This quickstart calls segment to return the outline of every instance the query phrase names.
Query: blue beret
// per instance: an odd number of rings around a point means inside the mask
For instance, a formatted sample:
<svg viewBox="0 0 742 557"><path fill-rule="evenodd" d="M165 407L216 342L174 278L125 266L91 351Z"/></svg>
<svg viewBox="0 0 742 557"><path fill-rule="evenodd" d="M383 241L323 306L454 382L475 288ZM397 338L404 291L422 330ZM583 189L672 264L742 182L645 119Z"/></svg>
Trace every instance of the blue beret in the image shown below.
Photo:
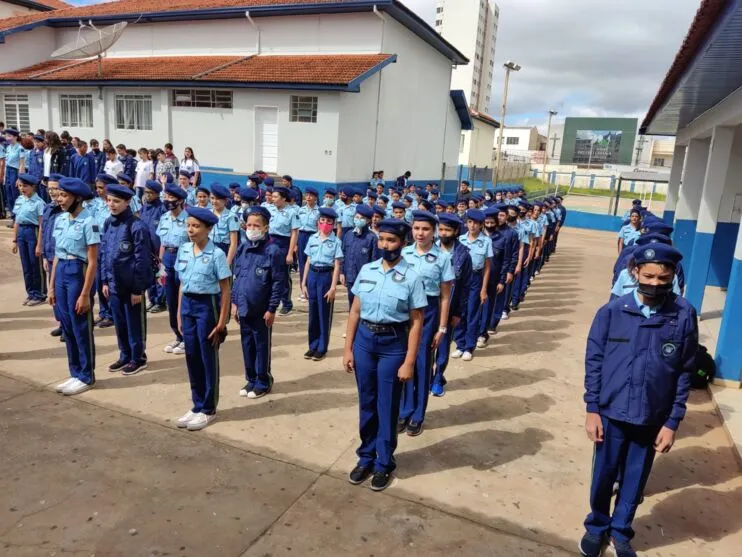
<svg viewBox="0 0 742 557"><path fill-rule="evenodd" d="M642 213L639 207L633 207L630 211L630 215L632 214L636 214L640 216L641 216L641 212Z"/></svg>
<svg viewBox="0 0 742 557"><path fill-rule="evenodd" d="M375 191L369 190L367 194L367 197L373 199L378 199L378 195Z"/></svg>
<svg viewBox="0 0 742 557"><path fill-rule="evenodd" d="M471 220L478 222L482 222L486 219L483 211L478 209L468 209L465 214L466 219Z"/></svg>
<svg viewBox="0 0 742 557"><path fill-rule="evenodd" d="M67 192L75 196L80 197L85 200L92 199L94 196L90 186L78 178L64 178L59 183L59 188L63 191Z"/></svg>
<svg viewBox="0 0 742 557"><path fill-rule="evenodd" d="M291 199L291 193L289 189L283 186L274 186L273 188L273 192L281 194L281 195L287 199Z"/></svg>
<svg viewBox="0 0 742 557"><path fill-rule="evenodd" d="M454 214L448 213L442 213L438 216L439 224L448 226L454 229L454 230L458 230L463 224L462 220L458 216Z"/></svg>
<svg viewBox="0 0 742 557"><path fill-rule="evenodd" d="M643 246L634 250L634 257L635 261L638 265L648 263L660 263L669 264L676 267L683 257L681 253L670 245L660 243L656 243L649 246Z"/></svg>
<svg viewBox="0 0 742 557"><path fill-rule="evenodd" d="M438 189L434 188L430 190L429 194L432 195L439 195L440 193Z"/></svg>
<svg viewBox="0 0 742 557"><path fill-rule="evenodd" d="M496 206L491 206L487 208L484 211L485 218L496 218L499 212L499 211Z"/></svg>
<svg viewBox="0 0 742 557"><path fill-rule="evenodd" d="M402 209L406 210L407 208L405 204L400 201L396 201L392 203L392 208L395 209Z"/></svg>
<svg viewBox="0 0 742 557"><path fill-rule="evenodd" d="M673 227L660 220L644 223L641 230L642 234L649 233L655 233L667 236L670 236L674 230Z"/></svg>
<svg viewBox="0 0 742 557"><path fill-rule="evenodd" d="M431 201L425 200L421 200L418 207L419 209L424 210L430 212L434 212L435 210L435 204Z"/></svg>
<svg viewBox="0 0 742 557"><path fill-rule="evenodd" d="M266 177L264 180L264 184L267 186L273 186L274 184L274 179L271 177Z"/></svg>
<svg viewBox="0 0 742 557"><path fill-rule="evenodd" d="M564 199L562 195L560 194L561 195L556 195L555 198L557 200L560 202Z"/></svg>
<svg viewBox="0 0 742 557"><path fill-rule="evenodd" d="M639 199L635 199L632 201L632 205L639 206L641 205L642 201Z"/></svg>
<svg viewBox="0 0 742 557"><path fill-rule="evenodd" d="M370 206L365 204L361 204L356 207L356 214L359 214L366 218L371 218L373 215L373 208Z"/></svg>
<svg viewBox="0 0 742 557"><path fill-rule="evenodd" d="M267 208L259 206L255 206L250 208L250 210L244 213L244 219L247 220L247 217L251 215L258 215L264 218L266 222L270 222L271 217L270 213Z"/></svg>
<svg viewBox="0 0 742 557"><path fill-rule="evenodd" d="M449 203L444 200L440 199L435 201L435 205L441 206L441 207L445 208L449 207Z"/></svg>
<svg viewBox="0 0 742 557"><path fill-rule="evenodd" d="M127 183L131 185L133 182L132 178L126 174L122 172L116 175L116 179L119 181L122 181Z"/></svg>
<svg viewBox="0 0 742 557"><path fill-rule="evenodd" d="M283 179L291 183L294 181L290 175L285 175L281 177L283 178Z"/></svg>
<svg viewBox="0 0 742 557"><path fill-rule="evenodd" d="M237 190L242 186L237 182L231 182L228 186L229 189L232 190Z"/></svg>
<svg viewBox="0 0 742 557"><path fill-rule="evenodd" d="M385 209L377 205L375 205L372 209L373 213L380 215L383 219L386 215Z"/></svg>
<svg viewBox="0 0 742 557"><path fill-rule="evenodd" d="M145 183L145 189L148 189L155 192L159 194L162 190L162 186L158 181L154 180L147 180Z"/></svg>
<svg viewBox="0 0 742 557"><path fill-rule="evenodd" d="M310 186L305 188L305 193L307 194L311 194L318 197L319 195L318 190L315 188Z"/></svg>
<svg viewBox="0 0 742 557"><path fill-rule="evenodd" d="M354 188L350 186L345 186L340 190L343 195L348 196L353 196L355 192Z"/></svg>
<svg viewBox="0 0 742 557"><path fill-rule="evenodd" d="M13 128L8 128L4 130L4 134L10 135L16 137L20 136L19 135L19 131Z"/></svg>
<svg viewBox="0 0 742 557"><path fill-rule="evenodd" d="M247 201L253 201L259 198L259 192L253 188L247 187L241 187L238 192L241 199Z"/></svg>
<svg viewBox="0 0 742 557"><path fill-rule="evenodd" d="M118 198L126 200L130 200L134 195L134 191L127 187L122 185L116 184L111 184L106 187L107 194L111 195Z"/></svg>
<svg viewBox="0 0 742 557"><path fill-rule="evenodd" d="M45 140L44 136L40 135L34 135L33 138L33 140L37 141L42 142Z"/></svg>
<svg viewBox="0 0 742 557"><path fill-rule="evenodd" d="M640 236L636 241L636 246L642 246L654 243L661 243L669 245L672 245L672 240L668 236L656 233L648 233Z"/></svg>
<svg viewBox="0 0 742 557"><path fill-rule="evenodd" d="M427 222L435 226L438 222L436 215L428 211L416 210L412 212L412 218L413 222L418 221Z"/></svg>
<svg viewBox="0 0 742 557"><path fill-rule="evenodd" d="M58 182L66 177L62 174L56 173L52 173L54 174L50 174L49 179L50 182Z"/></svg>
<svg viewBox="0 0 742 557"><path fill-rule="evenodd" d="M195 218L200 221L210 226L217 224L218 218L213 212L207 209L198 207L188 207L187 212L188 216Z"/></svg>
<svg viewBox="0 0 742 557"><path fill-rule="evenodd" d="M405 195L403 198L403 200L411 203L413 202L413 198L409 195Z"/></svg>
<svg viewBox="0 0 742 557"><path fill-rule="evenodd" d="M421 191L417 194L423 199L428 199L429 195L427 191Z"/></svg>
<svg viewBox="0 0 742 557"><path fill-rule="evenodd" d="M477 193L473 193L471 196L471 198L477 201L481 201L483 200L483 196L482 195Z"/></svg>
<svg viewBox="0 0 742 557"><path fill-rule="evenodd" d="M323 207L319 209L319 216L321 217L332 218L333 220L337 220L338 216L335 210L331 208Z"/></svg>
<svg viewBox="0 0 742 557"><path fill-rule="evenodd" d="M104 173L100 173L96 176L95 181L97 182L101 182L105 184L114 184L118 183L116 178Z"/></svg>
<svg viewBox="0 0 742 557"><path fill-rule="evenodd" d="M169 194L182 200L185 200L187 196L187 192L178 186L167 186L164 193Z"/></svg>
<svg viewBox="0 0 742 557"><path fill-rule="evenodd" d="M201 184L197 189L196 191L199 192L199 191L203 191L209 195L211 194L211 190L209 185L203 184Z"/></svg>
<svg viewBox="0 0 742 557"><path fill-rule="evenodd" d="M211 194L218 198L225 199L229 199L231 196L229 189L219 183L216 182L211 184Z"/></svg>
<svg viewBox="0 0 742 557"><path fill-rule="evenodd" d="M25 184L30 185L37 185L39 180L36 176L26 173L20 173L22 174L18 174L18 180L19 180Z"/></svg>
<svg viewBox="0 0 742 557"><path fill-rule="evenodd" d="M387 203L389 202L389 198L385 195L379 195L377 199L380 200L385 201L383 202Z"/></svg>
<svg viewBox="0 0 742 557"><path fill-rule="evenodd" d="M337 195L337 191L333 188L327 188L324 193L332 195L334 197L338 196Z"/></svg>
<svg viewBox="0 0 742 557"><path fill-rule="evenodd" d="M411 229L409 225L404 221L396 219L384 219L379 222L377 228L379 232L391 233L401 238L405 238Z"/></svg>
<svg viewBox="0 0 742 557"><path fill-rule="evenodd" d="M179 175L190 179L193 176L191 172L187 170L183 169L179 171Z"/></svg>

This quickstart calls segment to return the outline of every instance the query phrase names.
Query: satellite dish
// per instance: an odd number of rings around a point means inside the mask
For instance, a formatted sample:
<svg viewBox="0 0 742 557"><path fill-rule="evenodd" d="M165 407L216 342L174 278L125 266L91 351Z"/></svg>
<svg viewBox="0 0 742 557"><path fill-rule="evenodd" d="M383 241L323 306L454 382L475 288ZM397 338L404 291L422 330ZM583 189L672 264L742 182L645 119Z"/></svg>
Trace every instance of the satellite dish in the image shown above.
<svg viewBox="0 0 742 557"><path fill-rule="evenodd" d="M127 25L127 22L120 22L116 24L98 29L91 22L86 26L81 21L77 39L73 42L67 44L54 51L51 55L51 59L70 60L76 60L96 57L99 57L109 49L120 37ZM82 36L82 30L88 28L93 31L85 34L88 36Z"/></svg>

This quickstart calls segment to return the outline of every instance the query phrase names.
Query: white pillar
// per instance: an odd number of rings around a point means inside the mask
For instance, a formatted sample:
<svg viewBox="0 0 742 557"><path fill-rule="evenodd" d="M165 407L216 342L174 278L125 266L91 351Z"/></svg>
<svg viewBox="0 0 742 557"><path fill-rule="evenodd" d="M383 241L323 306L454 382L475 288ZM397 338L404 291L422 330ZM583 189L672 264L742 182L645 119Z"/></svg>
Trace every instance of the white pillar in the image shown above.
<svg viewBox="0 0 742 557"><path fill-rule="evenodd" d="M678 201L680 185L687 151L686 146L682 145L676 145L674 149L673 162L669 179L667 194L663 218L667 224L672 225L675 218L675 212Z"/></svg>
<svg viewBox="0 0 742 557"><path fill-rule="evenodd" d="M689 141L679 194L675 217L673 239L675 246L683 254L686 267L690 263L700 203L709 155L710 145L710 138L700 139L694 139Z"/></svg>

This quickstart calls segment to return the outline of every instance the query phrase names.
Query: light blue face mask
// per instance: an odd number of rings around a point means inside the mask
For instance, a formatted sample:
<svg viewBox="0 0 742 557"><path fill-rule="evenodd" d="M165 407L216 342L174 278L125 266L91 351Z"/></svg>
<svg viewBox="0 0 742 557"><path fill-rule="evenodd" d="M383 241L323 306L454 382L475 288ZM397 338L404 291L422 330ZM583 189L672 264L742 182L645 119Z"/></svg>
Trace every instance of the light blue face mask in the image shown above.
<svg viewBox="0 0 742 557"><path fill-rule="evenodd" d="M360 231L361 230L368 224L368 220L365 218L358 217L354 217L353 221L355 229Z"/></svg>
<svg viewBox="0 0 742 557"><path fill-rule="evenodd" d="M324 206L327 207L332 207L334 204L334 200L330 198L324 198L323 201Z"/></svg>

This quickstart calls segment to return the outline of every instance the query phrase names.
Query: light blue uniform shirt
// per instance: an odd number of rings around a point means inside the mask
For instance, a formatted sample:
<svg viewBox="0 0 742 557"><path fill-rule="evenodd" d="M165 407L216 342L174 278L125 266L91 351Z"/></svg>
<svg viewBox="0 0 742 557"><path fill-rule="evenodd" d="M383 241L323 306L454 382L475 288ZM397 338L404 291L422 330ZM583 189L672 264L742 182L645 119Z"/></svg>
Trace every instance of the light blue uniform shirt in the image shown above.
<svg viewBox="0 0 742 557"><path fill-rule="evenodd" d="M104 203L100 206L99 206L94 214L92 214L93 219L98 226L101 233L103 233L105 224L109 217L111 217L111 213L110 209L107 204Z"/></svg>
<svg viewBox="0 0 742 557"><path fill-rule="evenodd" d="M305 205L298 210L299 228L300 231L311 232L317 232L318 228L317 226L319 215L319 206L315 205L313 208Z"/></svg>
<svg viewBox="0 0 742 557"><path fill-rule="evenodd" d="M15 202L13 212L16 216L16 223L20 225L22 224L39 225L39 217L43 215L45 203L35 192L30 198L20 195Z"/></svg>
<svg viewBox="0 0 742 557"><path fill-rule="evenodd" d="M474 271L482 270L485 264L486 259L493 257L494 253L493 251L491 239L482 232L475 240L469 240L468 234L461 235L458 240L469 249L470 254L472 261L472 266Z"/></svg>
<svg viewBox="0 0 742 557"><path fill-rule="evenodd" d="M535 237L540 237L542 234L542 230L541 225L539 221L534 219L531 219L527 221L529 222L531 227L532 233Z"/></svg>
<svg viewBox="0 0 742 557"><path fill-rule="evenodd" d="M191 241L183 244L179 249L175 266L181 285L181 292L192 294L218 294L222 291L218 281L231 277L232 273L227 263L226 255L210 239L202 252L197 255L194 254L194 245Z"/></svg>
<svg viewBox="0 0 742 557"><path fill-rule="evenodd" d="M344 205L341 209L342 212L338 212L339 219L341 223L341 228L351 228L355 225L353 221L356 213L357 205L356 203L351 203L348 205Z"/></svg>
<svg viewBox="0 0 742 557"><path fill-rule="evenodd" d="M309 238L304 252L310 259L311 266L328 267L333 266L336 259L343 259L342 243L333 232L324 239L320 237L319 233L315 233Z"/></svg>
<svg viewBox="0 0 742 557"><path fill-rule="evenodd" d="M403 257L396 266L388 271L384 270L382 259L365 264L361 269L352 288L352 293L359 298L361 307L360 318L374 323L381 324L401 323L409 321L411 310L424 308L429 305L422 280Z"/></svg>
<svg viewBox="0 0 742 557"><path fill-rule="evenodd" d="M638 287L638 284L630 273L628 269L623 269L619 274L617 279L611 290L611 294L615 295L620 297L627 294L632 290L635 294ZM681 295L677 275L673 276L673 292L677 295Z"/></svg>
<svg viewBox="0 0 742 557"><path fill-rule="evenodd" d="M228 244L232 241L230 236L231 232L238 232L240 228L238 217L230 211L225 208L219 217L218 223L214 225L209 233L209 238L216 243Z"/></svg>
<svg viewBox="0 0 742 557"><path fill-rule="evenodd" d="M538 218L537 221L539 224L540 232L539 236L545 236L546 234L546 230L548 223L548 217L543 213L541 213Z"/></svg>
<svg viewBox="0 0 742 557"><path fill-rule="evenodd" d="M70 259L75 258L87 263L87 252L88 246L100 243L100 228L88 210L83 208L76 218L72 218L70 213L64 212L56 219L53 234L55 241L55 257L59 259Z"/></svg>
<svg viewBox="0 0 742 557"><path fill-rule="evenodd" d="M268 209L271 215L269 226L269 234L286 237L290 237L293 230L299 229L299 220L296 208L286 206L280 210L274 205L268 205Z"/></svg>
<svg viewBox="0 0 742 557"><path fill-rule="evenodd" d="M5 154L6 166L19 169L21 160L26 160L27 152L19 142L14 144L7 144L5 148Z"/></svg>
<svg viewBox="0 0 742 557"><path fill-rule="evenodd" d="M617 235L617 237L623 239L623 246L633 246L637 240L641 235L640 229L638 230L634 228L630 223L626 225L622 226Z"/></svg>
<svg viewBox="0 0 742 557"><path fill-rule="evenodd" d="M105 200L98 196L97 196L92 199L84 201L83 206L94 216L102 209L107 207Z"/></svg>
<svg viewBox="0 0 742 557"><path fill-rule="evenodd" d="M131 198L130 202L129 207L133 213L139 214L141 212L142 206L142 202L137 195L135 195Z"/></svg>
<svg viewBox="0 0 742 557"><path fill-rule="evenodd" d="M530 236L532 233L532 229L530 225L527 220L518 220L516 224L516 230L518 234L519 240L521 243L530 245Z"/></svg>
<svg viewBox="0 0 742 557"><path fill-rule="evenodd" d="M197 191L195 187L190 187L186 190L187 192L186 201L186 205L191 206L195 206L196 204L196 195Z"/></svg>
<svg viewBox="0 0 742 557"><path fill-rule="evenodd" d="M648 318L657 313L659 306L648 306L643 304L639 298L638 294L636 290L634 290L633 295L634 295L634 299L641 313L647 318Z"/></svg>
<svg viewBox="0 0 742 557"><path fill-rule="evenodd" d="M6 149L5 144L0 144L0 160L4 160L5 159Z"/></svg>
<svg viewBox="0 0 742 557"><path fill-rule="evenodd" d="M184 210L177 217L173 217L172 213L168 212L161 216L157 229L157 234L160 238L162 245L167 248L178 248L186 242L188 242L187 228L186 226L187 214Z"/></svg>
<svg viewBox="0 0 742 557"><path fill-rule="evenodd" d="M441 283L455 280L455 274L452 265L450 253L442 251L439 246L433 244L430 250L424 254L419 253L415 245L406 246L402 251L402 256L421 278L423 282L426 296L436 297L440 296L440 287Z"/></svg>

